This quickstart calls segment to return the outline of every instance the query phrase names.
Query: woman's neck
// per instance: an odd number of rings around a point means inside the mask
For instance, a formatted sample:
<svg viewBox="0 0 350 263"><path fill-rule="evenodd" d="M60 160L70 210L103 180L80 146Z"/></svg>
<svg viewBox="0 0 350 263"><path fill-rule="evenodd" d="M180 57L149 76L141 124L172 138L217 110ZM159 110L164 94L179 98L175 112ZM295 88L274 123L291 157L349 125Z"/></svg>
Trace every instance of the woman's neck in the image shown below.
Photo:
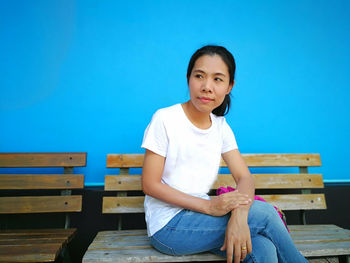
<svg viewBox="0 0 350 263"><path fill-rule="evenodd" d="M190 100L181 105L187 117L193 125L194 125L198 128L203 129L207 129L211 127L212 121L211 123L210 113L206 112L201 112L196 109L193 105Z"/></svg>

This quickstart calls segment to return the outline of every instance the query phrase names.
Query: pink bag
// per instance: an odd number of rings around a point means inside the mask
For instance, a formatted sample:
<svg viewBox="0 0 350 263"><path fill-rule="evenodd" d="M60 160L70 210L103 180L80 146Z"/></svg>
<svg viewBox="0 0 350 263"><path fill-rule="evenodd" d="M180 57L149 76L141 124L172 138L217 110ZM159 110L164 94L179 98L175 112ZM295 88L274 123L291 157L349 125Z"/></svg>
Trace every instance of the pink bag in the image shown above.
<svg viewBox="0 0 350 263"><path fill-rule="evenodd" d="M223 187L219 187L216 191L216 195L220 195L228 192L235 191L235 190L236 189L229 186L227 188ZM280 217L288 231L289 232L290 232L287 226L286 219L285 215L282 210L281 210L275 206L274 207L278 213ZM253 199L265 202L267 201L258 196L254 196L256 197Z"/></svg>

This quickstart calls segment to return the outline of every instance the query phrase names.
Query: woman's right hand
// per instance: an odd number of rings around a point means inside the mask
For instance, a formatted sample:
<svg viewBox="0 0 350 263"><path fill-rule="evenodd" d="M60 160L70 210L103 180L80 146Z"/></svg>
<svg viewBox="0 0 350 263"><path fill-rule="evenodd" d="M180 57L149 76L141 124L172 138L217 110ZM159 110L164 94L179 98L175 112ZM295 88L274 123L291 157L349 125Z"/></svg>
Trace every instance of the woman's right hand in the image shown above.
<svg viewBox="0 0 350 263"><path fill-rule="evenodd" d="M222 194L218 196L213 197L209 202L208 210L208 214L214 216L222 216L233 210L238 207L243 205L247 205L251 203L253 201L247 196L249 195L239 193L238 190Z"/></svg>

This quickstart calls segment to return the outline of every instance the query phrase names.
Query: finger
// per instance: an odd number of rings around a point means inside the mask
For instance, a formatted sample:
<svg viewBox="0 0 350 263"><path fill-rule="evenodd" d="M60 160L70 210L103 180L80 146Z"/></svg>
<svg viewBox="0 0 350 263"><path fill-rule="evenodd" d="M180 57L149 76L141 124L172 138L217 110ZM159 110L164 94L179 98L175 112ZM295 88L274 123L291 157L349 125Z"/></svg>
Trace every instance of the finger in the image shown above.
<svg viewBox="0 0 350 263"><path fill-rule="evenodd" d="M241 254L241 247L239 243L237 243L234 248L234 262L240 262Z"/></svg>
<svg viewBox="0 0 350 263"><path fill-rule="evenodd" d="M245 206L249 204L249 201L231 201L233 202L229 203L227 207L232 210L235 208L237 208L241 206Z"/></svg>
<svg viewBox="0 0 350 263"><path fill-rule="evenodd" d="M251 238L249 238L249 240L247 242L247 252L248 254L252 252L252 245Z"/></svg>
<svg viewBox="0 0 350 263"><path fill-rule="evenodd" d="M228 208L228 212L234 210L234 209L239 207L241 205L237 203L232 203Z"/></svg>
<svg viewBox="0 0 350 263"><path fill-rule="evenodd" d="M222 251L226 250L226 239L225 237L224 243L222 247L219 249Z"/></svg>
<svg viewBox="0 0 350 263"><path fill-rule="evenodd" d="M245 258L247 254L247 245L246 244L242 244L241 247L241 260L242 262Z"/></svg>
<svg viewBox="0 0 350 263"><path fill-rule="evenodd" d="M249 196L245 195L241 195L234 198L237 200L246 201L251 201L251 198Z"/></svg>
<svg viewBox="0 0 350 263"><path fill-rule="evenodd" d="M239 205L247 205L252 202L251 201L250 199L245 199L247 200L240 200L238 201Z"/></svg>
<svg viewBox="0 0 350 263"><path fill-rule="evenodd" d="M226 249L227 261L228 263L232 263L233 259L233 255L234 251L232 242L228 241L226 245Z"/></svg>

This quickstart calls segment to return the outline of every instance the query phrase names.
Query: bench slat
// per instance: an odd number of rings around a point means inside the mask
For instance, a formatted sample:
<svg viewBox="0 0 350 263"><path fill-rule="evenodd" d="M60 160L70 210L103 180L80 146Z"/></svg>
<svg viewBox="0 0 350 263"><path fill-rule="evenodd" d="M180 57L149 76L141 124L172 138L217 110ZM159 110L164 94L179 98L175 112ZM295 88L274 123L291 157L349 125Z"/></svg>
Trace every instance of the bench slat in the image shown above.
<svg viewBox="0 0 350 263"><path fill-rule="evenodd" d="M255 183L255 189L299 189L322 188L324 187L322 176L321 174L253 174ZM142 190L141 181L141 175L105 175L105 191L119 191L138 190ZM216 189L221 186L230 186L235 187L235 182L232 175L226 174L219 174L218 179L213 185L212 189Z"/></svg>
<svg viewBox="0 0 350 263"><path fill-rule="evenodd" d="M86 263L91 262L116 262L116 259L118 259L118 263L143 262L180 262L203 261L214 261L223 260L223 258L219 256L209 253L202 253L193 255L181 256L171 256L161 253L156 250L152 248L144 248L142 249L128 249L124 250L112 249L104 249L88 250L84 256L82 262Z"/></svg>
<svg viewBox="0 0 350 263"><path fill-rule="evenodd" d="M297 243L295 244L296 246L304 256L310 257L323 256L345 255L349 255L350 253L350 242L346 241L330 242L326 240L324 242L310 243Z"/></svg>
<svg viewBox="0 0 350 263"><path fill-rule="evenodd" d="M57 256L62 246L59 242L55 244L34 244L30 246L0 246L0 262L53 262Z"/></svg>
<svg viewBox="0 0 350 263"><path fill-rule="evenodd" d="M344 229L339 227L335 225L325 224L321 224L317 225L291 225L291 227L290 227L294 232L295 233L299 232L302 233L305 231L317 231L317 232L322 230L337 231L342 231L340 232L346 231L350 231L350 230Z"/></svg>
<svg viewBox="0 0 350 263"><path fill-rule="evenodd" d="M58 243L65 244L66 242L66 238L52 237L54 238L39 238L31 239L33 238L25 239L19 239L1 240L0 238L0 247L1 245L3 246L8 245L6 246L19 245L24 245L41 244L45 243L50 244Z"/></svg>
<svg viewBox="0 0 350 263"><path fill-rule="evenodd" d="M143 241L148 240L147 233L143 233L143 234L127 236L115 235L106 236L108 235L106 235L98 237L94 240L95 245L97 243L101 244L104 243L108 243L132 241Z"/></svg>
<svg viewBox="0 0 350 263"><path fill-rule="evenodd" d="M95 238L96 240L100 239L102 240L106 238L108 236L124 237L143 236L147 234L147 230L145 229L138 229L134 230L114 230L102 231L98 232L98 233Z"/></svg>
<svg viewBox="0 0 350 263"><path fill-rule="evenodd" d="M28 213L35 213L58 212L80 212L82 204L82 195L75 195L73 196L36 196L24 197L20 196L16 197L0 197L0 214L5 214Z"/></svg>
<svg viewBox="0 0 350 263"><path fill-rule="evenodd" d="M350 230L341 228L335 225L325 224L318 225L289 225L288 227L292 236L309 235L326 235L330 233L334 234L349 235L350 237ZM136 230L120 230L104 231L100 231L94 239L98 241L107 239L111 237L121 238L135 238L144 236L148 233L146 229L138 229Z"/></svg>
<svg viewBox="0 0 350 263"><path fill-rule="evenodd" d="M302 167L321 166L321 160L319 154L242 154L242 156L249 167ZM107 168L129 168L134 167L138 168L143 166L144 154L107 154ZM221 160L221 166L225 167L227 166L223 160Z"/></svg>
<svg viewBox="0 0 350 263"><path fill-rule="evenodd" d="M321 166L321 160L319 154L242 154L245 161L249 167L304 167Z"/></svg>
<svg viewBox="0 0 350 263"><path fill-rule="evenodd" d="M254 176L255 188L258 189L301 189L320 188L324 188L322 174L251 174ZM212 189L216 189L222 186L236 186L232 175L219 174L217 181L213 185Z"/></svg>
<svg viewBox="0 0 350 263"><path fill-rule="evenodd" d="M36 235L49 234L55 234L60 233L69 235L73 234L76 230L75 228L62 229L58 228L52 228L48 229L8 229L0 230L0 239L2 235L14 235L16 236L21 235L25 235L29 233L32 234Z"/></svg>
<svg viewBox="0 0 350 263"><path fill-rule="evenodd" d="M20 240L39 239L37 240L51 239L60 238L58 239L65 238L66 238L72 235L74 233L67 233L61 232L57 231L59 232L46 234L34 233L28 233L24 232L17 235L8 234L4 234L0 236L0 241Z"/></svg>
<svg viewBox="0 0 350 263"><path fill-rule="evenodd" d="M283 210L318 209L326 209L326 205L325 201L324 194L292 194L288 195L261 195L266 201L278 207ZM144 200L144 196L120 197L116 197L104 196L103 199L103 213L143 213L144 209L143 204Z"/></svg>
<svg viewBox="0 0 350 263"><path fill-rule="evenodd" d="M87 155L85 151L80 153L0 153L0 167L79 167L86 166L86 157Z"/></svg>
<svg viewBox="0 0 350 263"><path fill-rule="evenodd" d="M324 194L287 194L285 195L262 195L260 196L273 205L274 205L283 210L308 210L325 209L327 208Z"/></svg>
<svg viewBox="0 0 350 263"><path fill-rule="evenodd" d="M84 175L78 174L37 174L0 174L0 188L5 190L9 189L13 190L18 189L76 189L80 189L84 187Z"/></svg>
<svg viewBox="0 0 350 263"><path fill-rule="evenodd" d="M71 228L67 229L36 229L28 230L24 229L12 230L0 230L0 245L21 244L43 243L47 242L52 243L56 243L59 241L64 244L70 241L73 237L77 230L76 228Z"/></svg>

